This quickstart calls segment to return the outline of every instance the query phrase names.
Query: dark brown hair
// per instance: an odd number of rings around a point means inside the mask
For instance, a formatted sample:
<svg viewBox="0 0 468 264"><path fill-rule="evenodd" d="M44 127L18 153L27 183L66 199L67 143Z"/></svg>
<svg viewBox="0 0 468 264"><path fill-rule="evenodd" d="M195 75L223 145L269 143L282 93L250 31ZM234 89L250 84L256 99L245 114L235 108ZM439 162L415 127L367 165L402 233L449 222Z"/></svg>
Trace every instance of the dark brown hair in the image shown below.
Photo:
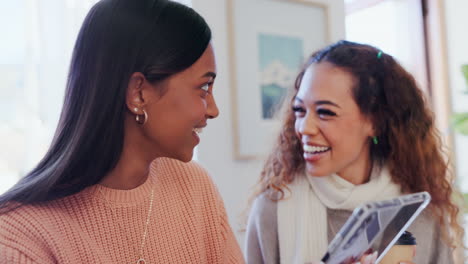
<svg viewBox="0 0 468 264"><path fill-rule="evenodd" d="M118 163L123 147L125 106L125 96L130 76L135 72L142 72L149 82L158 82L189 67L201 56L211 40L211 30L203 18L191 8L176 2L167 0L100 0L89 12L82 25L76 41L71 62L62 111L53 141L48 151L39 164L8 191L0 196L0 213L10 211L10 204L23 205L45 202L71 195L99 182Z"/></svg>
<svg viewBox="0 0 468 264"><path fill-rule="evenodd" d="M449 226L452 230L451 234L463 234L463 229L458 221L459 209L453 200L454 191L452 185L452 179L447 162L444 158L440 137L434 123L434 117L414 79L393 57L372 46L345 41L339 41L313 54L307 61L297 77L292 97L296 95L305 71L310 65L323 62L328 62L353 75L356 80L352 93L354 98L362 113L372 121L378 138L378 145L369 144L371 159L380 164L385 164L389 167L393 180L402 187L402 191L410 193L424 191L429 192L432 197L430 208L433 214L442 226ZM276 146L266 161L258 183L258 189L255 196L268 190L274 190L274 199L283 199L287 190L287 184L292 182L296 174L304 169L303 151L294 129L295 116L290 106L286 110L281 132L278 138ZM452 247L456 245L446 231L445 236ZM287 102L291 104L292 99Z"/></svg>

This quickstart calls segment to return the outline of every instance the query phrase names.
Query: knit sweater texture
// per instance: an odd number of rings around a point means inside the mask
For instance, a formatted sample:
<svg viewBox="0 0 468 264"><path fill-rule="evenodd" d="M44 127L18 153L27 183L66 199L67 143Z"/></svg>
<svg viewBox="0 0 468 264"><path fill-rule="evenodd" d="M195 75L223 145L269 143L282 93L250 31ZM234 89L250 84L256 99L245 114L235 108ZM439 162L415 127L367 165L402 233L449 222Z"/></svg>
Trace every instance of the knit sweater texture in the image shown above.
<svg viewBox="0 0 468 264"><path fill-rule="evenodd" d="M129 190L117 190L98 185L91 186L76 194L39 205L26 205L0 216L0 263L16 264L83 263L133 263L137 261L147 218L152 189L154 193L152 213L148 227L147 237L142 256L147 264L154 263L244 263L241 252L228 221L222 200L215 186L205 170L194 162L186 163L161 157L152 163L148 180L137 188Z"/></svg>

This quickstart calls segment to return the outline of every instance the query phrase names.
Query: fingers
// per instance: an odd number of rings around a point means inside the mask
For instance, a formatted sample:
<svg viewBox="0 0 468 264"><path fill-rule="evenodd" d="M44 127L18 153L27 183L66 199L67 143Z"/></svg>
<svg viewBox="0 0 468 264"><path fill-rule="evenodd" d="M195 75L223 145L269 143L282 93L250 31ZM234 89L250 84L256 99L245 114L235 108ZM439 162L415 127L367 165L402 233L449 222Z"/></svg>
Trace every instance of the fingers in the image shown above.
<svg viewBox="0 0 468 264"><path fill-rule="evenodd" d="M363 264L374 264L376 261L378 256L378 252L376 250L374 253L366 255L364 255L361 259L360 263Z"/></svg>

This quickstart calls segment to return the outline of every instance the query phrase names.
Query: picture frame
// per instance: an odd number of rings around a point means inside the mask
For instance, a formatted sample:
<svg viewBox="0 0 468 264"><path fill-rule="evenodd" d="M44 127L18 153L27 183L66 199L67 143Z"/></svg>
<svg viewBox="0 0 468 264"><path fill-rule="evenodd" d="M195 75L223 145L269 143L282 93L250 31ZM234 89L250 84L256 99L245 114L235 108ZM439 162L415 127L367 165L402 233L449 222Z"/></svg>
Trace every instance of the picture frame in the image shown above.
<svg viewBox="0 0 468 264"><path fill-rule="evenodd" d="M314 51L323 47L332 42L344 37L344 5L340 0L227 0L228 34L231 75L231 85L234 155L235 159L253 159L264 158L272 149L281 125L278 117L275 112L292 88L296 77L306 58Z"/></svg>

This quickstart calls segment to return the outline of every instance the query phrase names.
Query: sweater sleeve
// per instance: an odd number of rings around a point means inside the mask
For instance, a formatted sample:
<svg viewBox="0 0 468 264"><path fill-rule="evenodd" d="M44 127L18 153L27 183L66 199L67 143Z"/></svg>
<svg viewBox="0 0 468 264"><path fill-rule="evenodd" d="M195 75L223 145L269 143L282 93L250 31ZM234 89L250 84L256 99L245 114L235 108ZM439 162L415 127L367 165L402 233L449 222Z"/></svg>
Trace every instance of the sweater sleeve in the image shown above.
<svg viewBox="0 0 468 264"><path fill-rule="evenodd" d="M243 256L238 243L230 225L224 204L224 203L218 189L212 180L207 171L195 162L191 162L191 165L196 173L200 177L199 179L205 183L204 186L209 188L204 190L206 191L210 199L213 203L216 217L215 222L217 227L217 239L220 239L221 244L220 251L221 257L216 261L223 261L219 263L234 264L241 264L245 263Z"/></svg>
<svg viewBox="0 0 468 264"><path fill-rule="evenodd" d="M255 199L250 212L247 225L245 245L245 257L248 264L276 263L280 263L277 223L277 203L273 202L264 194L262 194Z"/></svg>
<svg viewBox="0 0 468 264"><path fill-rule="evenodd" d="M30 257L21 251L12 247L10 247L0 243L0 264L36 264L41 263L35 261Z"/></svg>
<svg viewBox="0 0 468 264"><path fill-rule="evenodd" d="M29 207L25 206L2 215L0 215L0 264L8 263L9 264L15 264L38 263L42 264L55 262L54 258L47 243L48 239L48 230L40 222L35 220L40 219L40 217L36 211Z"/></svg>
<svg viewBox="0 0 468 264"><path fill-rule="evenodd" d="M238 264L245 263L243 256L234 234L229 224L226 212L222 203L221 205L222 207L220 223L221 223L221 228L222 236L225 240L225 250L224 259L223 263L227 263Z"/></svg>
<svg viewBox="0 0 468 264"><path fill-rule="evenodd" d="M223 255L223 263L236 264L241 264L245 263L241 250L237 241L230 225L224 203L220 194L214 183L212 183L214 191L216 202L217 200L217 207L219 218L220 228L221 232L221 236L224 242L222 255Z"/></svg>
<svg viewBox="0 0 468 264"><path fill-rule="evenodd" d="M432 252L431 263L435 263L433 264L439 263L454 264L453 251L451 248L443 238L441 232L442 234L442 231L439 225L434 225L434 233L433 238L434 244Z"/></svg>

